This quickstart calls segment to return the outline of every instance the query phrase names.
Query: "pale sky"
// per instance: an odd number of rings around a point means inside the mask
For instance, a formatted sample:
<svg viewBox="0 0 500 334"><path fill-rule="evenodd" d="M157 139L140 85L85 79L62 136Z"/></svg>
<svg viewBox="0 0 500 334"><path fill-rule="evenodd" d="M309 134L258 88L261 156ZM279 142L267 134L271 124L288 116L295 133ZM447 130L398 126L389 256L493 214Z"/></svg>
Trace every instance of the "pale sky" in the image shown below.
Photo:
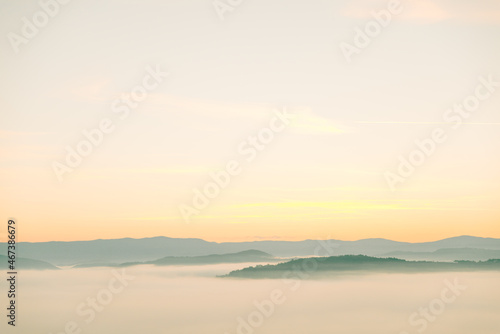
<svg viewBox="0 0 500 334"><path fill-rule="evenodd" d="M164 236L201 238L212 241L236 241L270 239L293 240L331 238L349 240L378 237L404 241L429 241L463 234L500 238L500 154L500 86L456 130L442 118L448 109L475 93L482 77L500 81L500 2L492 0L401 1L403 10L348 63L340 48L341 43L352 43L357 29L374 20L370 13L387 9L387 1L370 0L338 1L245 0L221 19L210 0L174 1L72 1L62 6L16 53L9 39L9 33L22 34L25 16L29 21L41 8L37 1L0 1L0 92L0 198L4 222L11 216L19 220L20 241L77 240L107 238ZM241 162L242 172L187 224L179 213L179 205L192 205L194 187L201 189L210 179L209 172L224 168L231 159ZM416 147L413 141L428 138L437 127L444 129L448 139L404 182L391 191L383 173L397 170L400 155L407 157ZM60 183L53 169L53 161L64 162L67 145L74 147L85 138L81 131L97 128L102 119L110 118L116 128ZM251 163L238 154L239 144L268 125L276 110L286 110L297 117L264 148ZM170 73L123 121L112 109L113 101L142 83L149 66Z"/></svg>

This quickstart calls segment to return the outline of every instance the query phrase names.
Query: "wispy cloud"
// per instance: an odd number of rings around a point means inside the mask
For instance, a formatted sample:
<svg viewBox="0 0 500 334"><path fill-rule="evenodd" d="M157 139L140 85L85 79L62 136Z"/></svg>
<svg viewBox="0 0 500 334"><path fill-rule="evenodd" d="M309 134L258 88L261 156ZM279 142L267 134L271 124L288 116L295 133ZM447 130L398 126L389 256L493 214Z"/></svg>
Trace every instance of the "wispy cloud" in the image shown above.
<svg viewBox="0 0 500 334"><path fill-rule="evenodd" d="M348 212L360 210L398 210L407 209L409 208L401 204L385 203L380 203L369 201L333 201L329 202L299 201L291 201L289 202L263 202L234 205L234 207L244 208L259 207L284 208L290 209L291 208L319 208L328 209L336 211L344 211Z"/></svg>
<svg viewBox="0 0 500 334"><path fill-rule="evenodd" d="M180 109L184 112L193 113L215 118L228 119L239 119L257 121L267 120L278 107L271 107L267 105L230 103L192 99L169 95L159 94L151 94L151 101L166 107L164 110ZM292 133L315 135L334 134L340 134L350 132L351 128L339 122L317 114L310 107L293 107L286 110L296 116L288 127Z"/></svg>
<svg viewBox="0 0 500 334"><path fill-rule="evenodd" d="M0 137L4 138L11 137L19 137L38 136L51 134L51 132L30 131L16 131L4 130L0 130Z"/></svg>
<svg viewBox="0 0 500 334"><path fill-rule="evenodd" d="M418 124L429 125L427 124L436 125L449 124L451 123L443 122L434 122L412 121L358 121L355 123L364 124ZM461 124L478 125L500 125L500 122L464 122Z"/></svg>
<svg viewBox="0 0 500 334"><path fill-rule="evenodd" d="M113 95L111 90L112 78L100 77L98 78L94 78L84 83L71 88L71 95L78 99L78 100L97 101L101 102L113 99Z"/></svg>
<svg viewBox="0 0 500 334"><path fill-rule="evenodd" d="M177 166L179 167L161 168L138 168L122 169L123 172L133 173L158 174L189 174L206 173L210 171L215 168L209 168L190 166Z"/></svg>
<svg viewBox="0 0 500 334"><path fill-rule="evenodd" d="M295 111L296 117L290 125L291 130L296 133L305 134L341 134L350 132L352 130L346 126L332 120L315 114L309 109Z"/></svg>
<svg viewBox="0 0 500 334"><path fill-rule="evenodd" d="M370 210L425 210L452 211L458 209L445 201L434 201L430 202L422 201L396 200L385 201L375 200L363 200L361 201L298 201L276 202L262 202L233 205L234 208L250 208L265 207L279 209L320 208L338 212L352 213ZM472 208L462 207L461 210L474 210L483 211L483 208Z"/></svg>

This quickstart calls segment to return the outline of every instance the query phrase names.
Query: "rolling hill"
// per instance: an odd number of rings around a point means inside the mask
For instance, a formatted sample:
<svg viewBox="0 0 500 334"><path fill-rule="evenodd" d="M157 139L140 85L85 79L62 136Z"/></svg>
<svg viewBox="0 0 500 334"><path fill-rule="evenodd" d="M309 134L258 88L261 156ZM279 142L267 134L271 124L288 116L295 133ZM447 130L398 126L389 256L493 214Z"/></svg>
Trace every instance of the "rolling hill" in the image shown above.
<svg viewBox="0 0 500 334"><path fill-rule="evenodd" d="M268 262L276 262L280 260L267 253L255 250L249 250L236 253L220 254L214 254L202 256L195 256L191 257L187 256L178 257L170 256L164 257L154 261L134 262L127 262L119 264L101 263L89 263L76 265L75 268L100 267L123 267L144 264L151 264L159 266L180 265L207 265L211 264L234 263Z"/></svg>
<svg viewBox="0 0 500 334"><path fill-rule="evenodd" d="M26 258L16 258L16 270L24 270L28 269L37 270L58 270L59 268L47 262L43 261ZM8 258L4 255L0 255L0 267L3 270L8 270Z"/></svg>
<svg viewBox="0 0 500 334"><path fill-rule="evenodd" d="M362 255L344 255L342 256L312 258L303 258L273 265L260 265L233 271L222 277L245 278L282 278L289 279L292 277L296 279L302 279L333 276L341 274L356 274L380 272L385 273L409 273L432 272L450 272L473 271L500 271L500 260L490 260L482 262L467 261L447 262L409 261L393 258L379 258Z"/></svg>

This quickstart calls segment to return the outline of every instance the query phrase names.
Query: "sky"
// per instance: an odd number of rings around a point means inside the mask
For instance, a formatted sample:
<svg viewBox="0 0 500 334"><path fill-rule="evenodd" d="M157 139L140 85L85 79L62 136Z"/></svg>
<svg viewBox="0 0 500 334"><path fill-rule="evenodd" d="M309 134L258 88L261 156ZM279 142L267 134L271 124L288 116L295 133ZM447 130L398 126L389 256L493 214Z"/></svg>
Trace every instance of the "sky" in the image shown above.
<svg viewBox="0 0 500 334"><path fill-rule="evenodd" d="M500 81L500 2L494 1L441 0L401 1L397 13L390 13L390 2L374 0L331 1L251 0L229 2L202 0L176 1L72 1L47 8L51 15L43 14L43 6L35 1L15 2L0 0L0 92L0 201L3 220L17 219L19 241L81 240L163 236L223 241L385 238L410 242L429 241L460 235L500 238L499 158L500 138L500 88L494 85ZM75 150L87 140L83 132L97 129L102 135L73 168L67 162L68 148ZM231 166L234 172L223 187L214 188L211 175ZM401 157L409 161L411 156L422 158L407 176L398 172ZM453 111L454 105L480 101L467 118ZM430 142L432 154L423 157L414 141ZM361 38L359 31L379 26L378 30ZM145 95L131 102L135 93L146 87ZM206 186L214 191L210 197L203 193ZM383 22L384 27L377 23L373 11Z"/></svg>

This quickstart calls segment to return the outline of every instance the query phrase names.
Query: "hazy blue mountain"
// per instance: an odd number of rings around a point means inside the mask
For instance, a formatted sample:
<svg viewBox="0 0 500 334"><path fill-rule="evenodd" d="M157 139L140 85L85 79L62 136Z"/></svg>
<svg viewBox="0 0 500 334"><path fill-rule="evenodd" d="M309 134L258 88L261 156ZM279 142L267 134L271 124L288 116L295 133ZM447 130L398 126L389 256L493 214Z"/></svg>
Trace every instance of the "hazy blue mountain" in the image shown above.
<svg viewBox="0 0 500 334"><path fill-rule="evenodd" d="M150 262L151 263L157 265L176 265L180 264L185 265L201 265L208 264L231 263L260 262L264 262L279 261L268 253L256 250L249 250L236 253L222 254L215 254L203 256L187 257L175 257L169 256Z"/></svg>
<svg viewBox="0 0 500 334"><path fill-rule="evenodd" d="M296 259L284 263L264 265L259 265L233 271L221 277L248 278L269 278L292 279L303 279L319 277L325 277L343 274L357 274L377 272L390 273L444 272L481 271L500 271L500 260L496 259L481 262L469 261L445 262L413 261L409 261L393 258L379 258L362 255L342 255L342 256L307 258Z"/></svg>
<svg viewBox="0 0 500 334"><path fill-rule="evenodd" d="M35 259L44 260L59 265L71 265L83 263L118 263L136 261L146 261L163 257L168 255L179 256L189 256L213 254L218 252L212 250L211 244L216 243L210 243L200 239L180 239L164 237L153 237L155 238L133 239L129 238L117 239L65 242L42 242L38 243L20 242L16 245L23 256ZM0 253L5 252L3 246Z"/></svg>
<svg viewBox="0 0 500 334"><path fill-rule="evenodd" d="M412 252L396 251L383 254L385 256L409 260L422 260L445 261L464 260L481 261L500 258L500 250L481 249L473 248L450 248L446 249L440 249L433 252Z"/></svg>
<svg viewBox="0 0 500 334"><path fill-rule="evenodd" d="M186 256L178 257L172 256L164 257L160 259L152 261L136 262L127 262L119 264L105 263L95 263L81 264L74 266L77 268L110 266L111 267L121 267L142 264L152 264L160 266L175 265L206 265L211 264L234 263L265 262L276 262L280 260L267 253L256 250L249 250L236 253L222 254L214 254L202 256Z"/></svg>
<svg viewBox="0 0 500 334"><path fill-rule="evenodd" d="M496 250L500 250L500 239L461 236L432 242L420 243L413 243L399 242L383 239L368 239L353 241L330 240L326 241L309 240L299 241L265 241L243 242L228 242L222 243L210 242L200 239L185 239L162 237L135 239L128 238L120 239L67 242L46 242L36 243L22 242L18 243L18 248L25 257L45 261L59 265L70 265L86 263L116 263L149 261L167 256L201 256L215 254L235 253L252 249L262 251L278 257L296 257L316 255L324 256L331 255L362 254L372 256L380 256L392 252L433 252L441 249L458 248L470 248ZM5 254L6 247L4 243L0 248L0 254ZM330 246L330 253L326 252L323 246Z"/></svg>
<svg viewBox="0 0 500 334"><path fill-rule="evenodd" d="M55 266L47 262L43 261L26 258L16 258L15 267L16 267L14 271L26 269L47 270L55 270L60 269ZM0 255L0 269L7 271L9 265L7 256Z"/></svg>

